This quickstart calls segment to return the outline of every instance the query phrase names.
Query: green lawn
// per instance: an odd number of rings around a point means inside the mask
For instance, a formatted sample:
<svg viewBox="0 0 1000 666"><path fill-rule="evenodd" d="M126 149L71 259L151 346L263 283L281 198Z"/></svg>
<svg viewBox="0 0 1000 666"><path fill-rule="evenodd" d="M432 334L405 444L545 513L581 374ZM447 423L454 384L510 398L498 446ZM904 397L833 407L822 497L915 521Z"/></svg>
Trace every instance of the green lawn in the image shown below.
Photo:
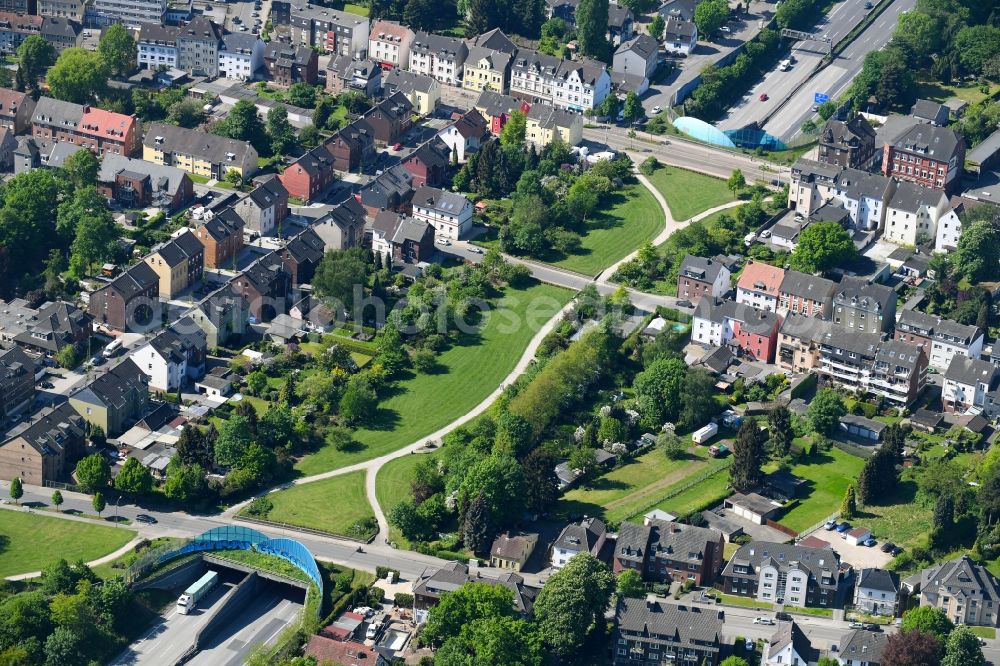
<svg viewBox="0 0 1000 666"><path fill-rule="evenodd" d="M984 94L980 89L979 84L974 82L964 86L944 85L939 82L930 80L929 74L927 77L918 77L917 92L918 98L928 99L939 103L943 103L952 98L957 98L974 105L989 96L996 95L1000 90L1000 84L991 84L989 88L989 94Z"/></svg>
<svg viewBox="0 0 1000 666"><path fill-rule="evenodd" d="M538 284L524 289L508 289L500 312L493 312L480 336L461 340L438 357L440 371L433 374L410 375L397 383L392 396L380 402L377 425L355 431L355 439L360 445L351 451L339 451L329 446L302 459L296 467L303 475L315 474L379 456L398 449L433 432L466 413L490 394L512 370L532 337L573 295L571 291L545 284Z"/></svg>
<svg viewBox="0 0 1000 666"><path fill-rule="evenodd" d="M387 513L397 504L401 501L411 497L410 486L413 476L414 468L420 460L436 454L413 454L390 461L380 468L376 477L376 497L383 511Z"/></svg>
<svg viewBox="0 0 1000 666"><path fill-rule="evenodd" d="M594 275L637 249L644 242L653 239L666 226L662 210L652 193L639 182L626 186L622 192L615 195L610 207L588 220L586 233L583 237L580 251L553 263L557 266L589 275Z"/></svg>
<svg viewBox="0 0 1000 666"><path fill-rule="evenodd" d="M566 493L560 501L557 510L569 514L601 516L607 521L616 523L634 516L638 513L647 511L660 499L670 493L671 489L684 484L691 475L699 473L710 466L723 466L725 461L709 459L706 447L693 447L688 458L681 460L668 460L661 450L654 449L592 481L589 486L575 488Z"/></svg>
<svg viewBox="0 0 1000 666"><path fill-rule="evenodd" d="M815 607L800 607L786 606L784 610L790 613L819 617L832 618L833 614L833 609L829 608Z"/></svg>
<svg viewBox="0 0 1000 666"><path fill-rule="evenodd" d="M996 628L983 626L970 626L969 628L972 632L974 634L979 637L992 640L996 638Z"/></svg>
<svg viewBox="0 0 1000 666"><path fill-rule="evenodd" d="M800 498L800 503L781 517L780 523L796 531L804 531L838 510L848 485L856 480L864 461L860 458L848 454L835 447L827 452L821 452L791 467L791 473L808 481L807 488Z"/></svg>
<svg viewBox="0 0 1000 666"><path fill-rule="evenodd" d="M923 505L915 500L917 485L914 480L904 480L891 503L880 506L866 506L861 509L855 522L868 527L879 542L889 541L909 549L918 545L926 545L927 536L931 528L933 517L933 507Z"/></svg>
<svg viewBox="0 0 1000 666"><path fill-rule="evenodd" d="M362 5L350 3L344 3L343 11L357 15L365 17L369 16L370 9Z"/></svg>
<svg viewBox="0 0 1000 666"><path fill-rule="evenodd" d="M666 200L675 220L683 221L711 208L735 200L733 193L727 188L724 180L691 171L670 166L660 166L649 179Z"/></svg>
<svg viewBox="0 0 1000 666"><path fill-rule="evenodd" d="M81 560L90 561L111 553L129 542L136 534L133 530L86 523L45 516L34 513L29 514L3 509L0 513L0 578L17 574L41 570L60 559L64 559L71 563Z"/></svg>
<svg viewBox="0 0 1000 666"><path fill-rule="evenodd" d="M365 471L358 471L323 480L295 486L267 495L274 505L267 517L269 521L305 527L335 534L347 535L352 525L361 520L374 517L374 513L365 495Z"/></svg>
<svg viewBox="0 0 1000 666"><path fill-rule="evenodd" d="M730 494L728 465L708 478L697 484L665 499L653 508L669 512L679 516L686 516L697 509L720 502ZM638 515L633 517L633 520L642 518Z"/></svg>
<svg viewBox="0 0 1000 666"><path fill-rule="evenodd" d="M715 595L723 604L748 608L756 608L769 609L773 608L773 604L766 602L757 600L756 598L725 594L716 590Z"/></svg>

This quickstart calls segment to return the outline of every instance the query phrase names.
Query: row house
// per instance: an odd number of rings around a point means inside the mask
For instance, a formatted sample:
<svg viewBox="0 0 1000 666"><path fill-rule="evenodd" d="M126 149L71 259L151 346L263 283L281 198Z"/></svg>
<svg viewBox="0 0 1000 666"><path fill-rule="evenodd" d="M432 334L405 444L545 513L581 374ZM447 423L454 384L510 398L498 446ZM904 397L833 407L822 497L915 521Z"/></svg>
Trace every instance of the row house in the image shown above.
<svg viewBox="0 0 1000 666"><path fill-rule="evenodd" d="M356 197L368 216L374 217L381 211L388 210L402 212L408 212L410 208L410 202L415 190L412 175L400 163L383 171L383 173L362 187Z"/></svg>
<svg viewBox="0 0 1000 666"><path fill-rule="evenodd" d="M346 90L360 93L369 98L375 97L382 88L382 69L377 62L368 58L359 58L349 55L343 55L330 58L326 70L326 92L336 95Z"/></svg>
<svg viewBox="0 0 1000 666"><path fill-rule="evenodd" d="M311 283L325 252L325 243L313 228L308 227L287 241L278 252L285 270L291 276L291 283L293 287Z"/></svg>
<svg viewBox="0 0 1000 666"><path fill-rule="evenodd" d="M361 172L364 167L373 163L376 158L374 131L365 119L359 119L341 129L324 144L332 157L334 170L344 172Z"/></svg>
<svg viewBox="0 0 1000 666"><path fill-rule="evenodd" d="M859 114L853 114L847 121L830 118L819 133L818 162L847 169L868 170L877 156L882 157L876 151L876 133L868 121Z"/></svg>
<svg viewBox="0 0 1000 666"><path fill-rule="evenodd" d="M265 323L271 321L279 314L285 313L287 299L291 292L291 276L284 268L280 255L275 251L258 259L241 273L229 282L233 293L246 299L249 315L253 318L251 323Z"/></svg>
<svg viewBox="0 0 1000 666"><path fill-rule="evenodd" d="M230 170L236 171L246 180L258 170L258 155L255 149L247 142L215 135L196 130L159 123L152 123L148 126L143 142L143 159L158 164L177 167L189 173L214 180L224 180Z"/></svg>
<svg viewBox="0 0 1000 666"><path fill-rule="evenodd" d="M31 129L31 121L36 104L35 100L27 93L5 88L0 88L0 126L11 131L15 135L23 134Z"/></svg>
<svg viewBox="0 0 1000 666"><path fill-rule="evenodd" d="M509 90L511 67L518 49L498 28L476 37L471 43L468 55L464 64L462 87L467 90L478 91L488 90L504 94Z"/></svg>
<svg viewBox="0 0 1000 666"><path fill-rule="evenodd" d="M717 530L650 518L646 518L642 524L623 522L620 527L613 558L613 570L616 574L627 569L634 569L646 581L667 582L692 580L696 586L711 585L717 575L722 571L724 543L723 534Z"/></svg>
<svg viewBox="0 0 1000 666"><path fill-rule="evenodd" d="M724 642L724 611L681 605L671 605L659 600L640 598L620 598L615 609L615 629L612 641L613 656L612 663L616 666L634 666L638 664L677 663L685 666L692 665L715 666L719 664Z"/></svg>
<svg viewBox="0 0 1000 666"><path fill-rule="evenodd" d="M995 390L1000 382L1000 368L987 360L956 355L952 359L944 376L944 385L942 391L942 402L946 412L965 413L971 411L978 413L986 409L989 394Z"/></svg>
<svg viewBox="0 0 1000 666"><path fill-rule="evenodd" d="M416 35L410 28L395 21L378 20L372 25L368 40L368 57L376 61L383 69L400 68L406 68L409 63L410 49Z"/></svg>
<svg viewBox="0 0 1000 666"><path fill-rule="evenodd" d="M565 60L534 51L520 50L515 57L510 74L510 94L529 103L546 103L558 108L579 111L599 105L611 90L611 78L604 63L586 58L579 60Z"/></svg>
<svg viewBox="0 0 1000 666"><path fill-rule="evenodd" d="M777 348L777 340L781 319L775 312L758 309L732 301L721 301L711 298L701 298L692 317L692 341L711 347L728 346L736 347L749 358L769 363L774 361Z"/></svg>
<svg viewBox="0 0 1000 666"><path fill-rule="evenodd" d="M19 347L15 346L8 349L0 349L0 425L8 419L18 414L33 403L35 396L35 376L36 368L35 361Z"/></svg>
<svg viewBox="0 0 1000 666"><path fill-rule="evenodd" d="M841 170L839 166L826 164L807 159L801 158L792 165L789 189L788 207L807 218L818 208L831 199L837 188L836 183Z"/></svg>
<svg viewBox="0 0 1000 666"><path fill-rule="evenodd" d="M856 228L866 231L878 230L883 228L888 207L898 185L897 181L883 175L846 167L836 178L836 188L833 194L833 201L839 202L848 213L852 222Z"/></svg>
<svg viewBox="0 0 1000 666"><path fill-rule="evenodd" d="M219 72L219 52L224 49L220 28L213 21L203 16L196 16L190 23L179 28L177 34L178 68L196 76L217 76Z"/></svg>
<svg viewBox="0 0 1000 666"><path fill-rule="evenodd" d="M295 197L307 203L314 200L327 191L336 180L333 158L326 145L320 145L310 150L285 168L278 178L290 196Z"/></svg>
<svg viewBox="0 0 1000 666"><path fill-rule="evenodd" d="M900 182L887 207L883 237L887 241L902 245L916 246L925 244L935 239L938 221L949 209L949 199L942 191L932 189L910 182Z"/></svg>
<svg viewBox="0 0 1000 666"><path fill-rule="evenodd" d="M322 240L328 251L349 249L355 247L360 247L363 243L366 220L365 210L355 198L349 198L327 211L312 223L312 227Z"/></svg>
<svg viewBox="0 0 1000 666"><path fill-rule="evenodd" d="M368 18L322 6L316 6L296 0L276 0L272 3L271 20L276 27L286 27L290 32L292 44L318 47L331 54L340 55L360 56L367 51L370 32L370 22Z"/></svg>
<svg viewBox="0 0 1000 666"><path fill-rule="evenodd" d="M964 356L968 358L977 358L981 356L985 338L983 331L974 325L966 325L947 319L943 319L912 309L903 309L895 325L895 338L924 348L928 354L931 367L945 373L955 356Z"/></svg>
<svg viewBox="0 0 1000 666"><path fill-rule="evenodd" d="M400 263L415 264L429 260L434 251L434 228L428 223L391 210L383 210L376 215L372 224L372 251L381 255L387 264Z"/></svg>
<svg viewBox="0 0 1000 666"><path fill-rule="evenodd" d="M791 270L785 272L779 287L777 311L783 314L801 314L812 317L828 317L831 309L833 293L837 284L827 279Z"/></svg>
<svg viewBox="0 0 1000 666"><path fill-rule="evenodd" d="M139 67L154 70L162 67L170 69L178 68L179 56L177 44L178 27L165 25L158 23L145 23L140 27L137 40L137 63Z"/></svg>
<svg viewBox="0 0 1000 666"><path fill-rule="evenodd" d="M864 279L850 276L844 276L834 290L831 321L837 326L852 332L876 335L890 332L895 324L897 299L895 291L888 286L876 284Z"/></svg>
<svg viewBox="0 0 1000 666"><path fill-rule="evenodd" d="M32 117L32 133L35 138L48 143L65 142L88 148L99 156L110 154L132 156L138 148L138 125L136 117L54 99L42 96L37 102Z"/></svg>
<svg viewBox="0 0 1000 666"><path fill-rule="evenodd" d="M461 84L463 68L469 53L469 48L465 40L421 31L417 31L410 45L408 71L430 77L443 84L457 86Z"/></svg>
<svg viewBox="0 0 1000 666"><path fill-rule="evenodd" d="M145 263L158 275L160 297L171 299L202 280L204 269L204 247L193 232L184 228L167 242L153 247L144 259Z"/></svg>
<svg viewBox="0 0 1000 666"><path fill-rule="evenodd" d="M233 204L233 208L245 223L245 231L261 236L271 236L288 216L288 204L289 192L284 186L280 178L273 176L267 176L256 181L254 187L247 196Z"/></svg>
<svg viewBox="0 0 1000 666"><path fill-rule="evenodd" d="M11 55L15 53L22 42L32 35L40 35L43 21L43 17L9 12L0 12L0 52Z"/></svg>
<svg viewBox="0 0 1000 666"><path fill-rule="evenodd" d="M530 104L543 101L551 104L552 100L554 80L562 62L561 58L540 52L526 49L519 49L511 67L509 94Z"/></svg>
<svg viewBox="0 0 1000 666"><path fill-rule="evenodd" d="M417 220L426 222L434 228L436 238L445 238L456 240L463 238L471 231L473 223L473 206L471 201L463 195L445 190L427 186L420 186L415 191L411 201L413 217Z"/></svg>
<svg viewBox="0 0 1000 666"><path fill-rule="evenodd" d="M138 30L144 23L163 24L168 4L167 0L93 0L85 4L84 21L86 25L103 28L115 24L122 24L132 30Z"/></svg>
<svg viewBox="0 0 1000 666"><path fill-rule="evenodd" d="M934 252L949 253L955 251L962 232L962 223L961 216L966 210L966 202L958 201L952 203L938 221L935 237Z"/></svg>
<svg viewBox="0 0 1000 666"><path fill-rule="evenodd" d="M175 211L187 204L194 197L193 182L187 173L174 167L160 165L111 153L104 156L97 178L97 187L106 198L127 209L155 207L168 211Z"/></svg>
<svg viewBox="0 0 1000 666"><path fill-rule="evenodd" d="M205 333L207 347L212 348L231 345L242 340L247 328L250 311L249 301L235 290L231 284L227 283L201 301L184 315L193 321L195 325Z"/></svg>
<svg viewBox="0 0 1000 666"><path fill-rule="evenodd" d="M45 408L30 420L26 428L17 431L0 444L0 473L6 479L20 478L22 483L41 486L48 482L66 482L78 459L84 455L86 443L86 421L66 402L54 407Z"/></svg>
<svg viewBox="0 0 1000 666"><path fill-rule="evenodd" d="M814 548L796 545L761 541L752 541L741 546L728 562L723 572L723 591L728 594L754 598L762 602L782 604L799 607L831 607L836 603L840 580L840 560L836 552L830 548Z"/></svg>
<svg viewBox="0 0 1000 666"><path fill-rule="evenodd" d="M118 276L107 285L91 293L88 303L89 314L93 317L95 324L116 331L128 331L141 330L152 323L155 315L159 315L158 297L160 286L158 274L145 262L140 262Z"/></svg>
<svg viewBox="0 0 1000 666"><path fill-rule="evenodd" d="M378 103L362 117L365 122L371 130L373 138L379 143L389 145L395 144L413 125L413 106L404 95L398 93L390 96Z"/></svg>
<svg viewBox="0 0 1000 666"><path fill-rule="evenodd" d="M736 302L751 307L774 312L778 310L780 289L784 278L784 269L767 264L750 260L747 263L737 283L736 294Z"/></svg>
<svg viewBox="0 0 1000 666"><path fill-rule="evenodd" d="M191 380L197 380L204 376L207 351L206 335L189 317L183 317L172 325L155 336L129 356L149 379L149 387L160 391L173 393L183 388Z"/></svg>
<svg viewBox="0 0 1000 666"><path fill-rule="evenodd" d="M882 172L887 175L928 188L949 192L955 189L960 182L965 159L966 147L964 137L953 129L918 122L883 147Z"/></svg>
<svg viewBox="0 0 1000 666"><path fill-rule="evenodd" d="M470 154L478 151L490 138L491 134L486 120L478 110L472 109L462 114L449 125L438 132L437 136L448 146L458 163L462 164L466 162Z"/></svg>
<svg viewBox="0 0 1000 666"><path fill-rule="evenodd" d="M710 298L722 298L730 289L731 272L727 266L722 262L692 255L685 255L678 272L677 297L697 304L704 295Z"/></svg>
<svg viewBox="0 0 1000 666"><path fill-rule="evenodd" d="M398 93L403 95L413 107L416 113L426 116L434 112L441 100L441 85L435 78L399 69L393 69L385 77L382 87L383 96L389 97Z"/></svg>
<svg viewBox="0 0 1000 666"><path fill-rule="evenodd" d="M899 407L905 407L915 402L927 383L928 365L927 355L922 348L895 340L886 340L880 344L866 382L863 386L871 393L884 397L889 403Z"/></svg>
<svg viewBox="0 0 1000 666"><path fill-rule="evenodd" d="M63 301L46 302L38 310L27 307L27 303L21 299L15 299L7 303L0 301L0 343L14 344L27 350L33 354L56 356L65 346L81 346L89 339L92 326L91 318L73 304Z"/></svg>
<svg viewBox="0 0 1000 666"><path fill-rule="evenodd" d="M99 426L109 438L116 438L147 413L149 405L148 376L142 372L132 359L127 358L69 396L68 402L84 420L94 426Z"/></svg>
<svg viewBox="0 0 1000 666"><path fill-rule="evenodd" d="M799 314L790 313L784 317L778 332L778 350L776 361L784 371L796 373L805 373L817 368L819 361L819 347L817 343L832 326L831 322Z"/></svg>
<svg viewBox="0 0 1000 666"><path fill-rule="evenodd" d="M525 140L539 148L545 147L557 139L569 146L577 146L582 140L583 120L581 114L540 103L531 106L527 113L525 125Z"/></svg>
<svg viewBox="0 0 1000 666"><path fill-rule="evenodd" d="M316 84L318 80L318 54L311 48L304 46L272 41L265 46L263 53L263 63L268 80L278 86L289 87L296 83Z"/></svg>
<svg viewBox="0 0 1000 666"><path fill-rule="evenodd" d="M488 90L481 91L474 106L475 110L479 112L487 122L490 133L498 137L503 126L516 110L526 114L531 109L530 105L523 101L507 95Z"/></svg>
<svg viewBox="0 0 1000 666"><path fill-rule="evenodd" d="M244 33L230 33L222 36L222 46L218 53L218 77L246 81L252 80L256 72L264 66L263 54L265 46L263 41L257 36Z"/></svg>
<svg viewBox="0 0 1000 666"><path fill-rule="evenodd" d="M222 268L233 269L235 264L235 259L244 246L244 221L232 207L227 207L207 219L193 232L204 248L204 263L207 268L217 269Z"/></svg>
<svg viewBox="0 0 1000 666"><path fill-rule="evenodd" d="M451 150L445 142L436 136L422 144L402 161L402 167L412 176L412 185L416 188L427 185L435 187L444 186L446 183L451 154Z"/></svg>
<svg viewBox="0 0 1000 666"><path fill-rule="evenodd" d="M796 666L818 663L819 657L819 651L813 647L809 639L795 621L780 622L774 633L764 642L760 664L768 666L777 666L788 664Z"/></svg>
<svg viewBox="0 0 1000 666"><path fill-rule="evenodd" d="M612 63L612 71L634 75L646 79L651 79L658 65L659 46L655 38L647 34L640 34L621 44L614 52Z"/></svg>
<svg viewBox="0 0 1000 666"><path fill-rule="evenodd" d="M920 606L927 606L942 610L950 621L956 624L996 627L1000 624L1000 581L982 565L974 562L967 554L953 560L924 569L920 574L920 580L914 592L919 592Z"/></svg>

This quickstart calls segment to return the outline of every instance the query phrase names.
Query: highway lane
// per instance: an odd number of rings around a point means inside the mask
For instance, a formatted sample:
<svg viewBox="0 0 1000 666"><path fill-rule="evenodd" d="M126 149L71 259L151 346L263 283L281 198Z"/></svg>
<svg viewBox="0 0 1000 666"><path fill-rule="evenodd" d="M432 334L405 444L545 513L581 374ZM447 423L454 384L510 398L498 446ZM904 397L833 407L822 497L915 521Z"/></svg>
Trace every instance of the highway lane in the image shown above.
<svg viewBox="0 0 1000 666"><path fill-rule="evenodd" d="M853 41L844 50L832 63L805 82L767 122L763 127L767 132L787 142L791 141L801 133L800 127L804 121L810 118L818 120L818 116L812 111L815 92L824 92L833 100L845 92L862 67L866 53L882 49L890 38L899 15L915 6L917 0L895 0L892 4L867 28ZM854 3L858 0L847 0Z"/></svg>

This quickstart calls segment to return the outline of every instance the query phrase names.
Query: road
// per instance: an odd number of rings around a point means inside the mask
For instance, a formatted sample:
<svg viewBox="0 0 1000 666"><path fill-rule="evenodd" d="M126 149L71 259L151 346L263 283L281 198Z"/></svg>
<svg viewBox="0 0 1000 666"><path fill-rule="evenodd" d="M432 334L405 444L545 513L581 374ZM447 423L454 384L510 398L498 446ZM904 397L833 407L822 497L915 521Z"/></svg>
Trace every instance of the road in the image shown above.
<svg viewBox="0 0 1000 666"><path fill-rule="evenodd" d="M824 92L832 99L836 99L845 92L853 79L860 72L866 53L882 49L890 38L899 15L915 6L917 0L893 0L892 4L867 28L829 65L815 74L798 89L764 125L764 130L788 143L801 133L800 127L808 118L819 119L812 110L815 92ZM860 0L846 0L861 6Z"/></svg>
<svg viewBox="0 0 1000 666"><path fill-rule="evenodd" d="M226 4L226 12L225 27L232 32L243 32L251 35L257 18L261 19L261 28L266 22L266 18L270 13L271 0L262 0L262 6L260 10L255 9L254 0L237 0ZM252 16L256 12L258 16Z"/></svg>

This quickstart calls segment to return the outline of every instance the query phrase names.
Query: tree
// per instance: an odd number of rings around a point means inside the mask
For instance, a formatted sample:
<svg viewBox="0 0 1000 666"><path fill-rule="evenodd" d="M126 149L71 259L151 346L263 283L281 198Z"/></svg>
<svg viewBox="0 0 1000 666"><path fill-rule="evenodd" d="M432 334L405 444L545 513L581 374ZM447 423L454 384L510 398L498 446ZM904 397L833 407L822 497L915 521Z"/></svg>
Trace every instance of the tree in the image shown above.
<svg viewBox="0 0 1000 666"><path fill-rule="evenodd" d="M429 610L421 634L422 641L432 644L439 644L450 638L460 635L463 629L474 621L495 618L514 618L513 593L508 587L478 582L470 582L462 585L453 591L442 593L439 603Z"/></svg>
<svg viewBox="0 0 1000 666"><path fill-rule="evenodd" d="M268 143L268 137L263 123L253 102L249 100L240 100L233 106L225 120L216 125L215 130L216 134L230 138L249 142L259 152L267 153Z"/></svg>
<svg viewBox="0 0 1000 666"><path fill-rule="evenodd" d="M554 470L558 461L553 454L542 448L538 448L531 451L524 459L522 464L525 496L525 508L529 511L539 513L546 511L558 498L558 480Z"/></svg>
<svg viewBox="0 0 1000 666"><path fill-rule="evenodd" d="M215 463L220 467L234 467L242 457L253 440L254 434L249 421L245 416L233 415L220 426L218 436L214 444Z"/></svg>
<svg viewBox="0 0 1000 666"><path fill-rule="evenodd" d="M619 573L615 590L620 598L644 598L646 593L645 587L639 573L633 569L627 569Z"/></svg>
<svg viewBox="0 0 1000 666"><path fill-rule="evenodd" d="M467 548L477 554L483 554L488 553L497 530L490 507L488 506L484 492L480 491L469 503L463 515L463 540Z"/></svg>
<svg viewBox="0 0 1000 666"><path fill-rule="evenodd" d="M314 108L317 104L317 87L303 82L299 82L291 85L287 92L287 96L288 102L294 106L302 108Z"/></svg>
<svg viewBox="0 0 1000 666"><path fill-rule="evenodd" d="M104 497L101 492L95 492L92 498L92 505L99 518L103 511L106 507L106 502Z"/></svg>
<svg viewBox="0 0 1000 666"><path fill-rule="evenodd" d="M288 119L287 108L283 105L279 104L268 111L267 118L267 132L271 139L271 146L272 150L275 155L283 155L289 151L294 145L295 141L295 131Z"/></svg>
<svg viewBox="0 0 1000 666"><path fill-rule="evenodd" d="M749 663L744 659L740 657L734 656L730 656L721 662L719 666L749 666Z"/></svg>
<svg viewBox="0 0 1000 666"><path fill-rule="evenodd" d="M768 414L768 422L769 444L772 456L783 457L789 454L792 441L794 437L791 421L791 415L787 407L783 406L774 407Z"/></svg>
<svg viewBox="0 0 1000 666"><path fill-rule="evenodd" d="M213 443L207 433L196 426L183 428L176 444L177 455L185 465L199 464L205 467L211 467L214 458Z"/></svg>
<svg viewBox="0 0 1000 666"><path fill-rule="evenodd" d="M103 454L95 453L80 460L77 465L74 474L86 493L106 488L111 478L111 470L106 458Z"/></svg>
<svg viewBox="0 0 1000 666"><path fill-rule="evenodd" d="M823 388L818 391L808 407L807 416L814 431L823 435L831 435L838 429L840 420L846 413L846 408L840 395L833 388Z"/></svg>
<svg viewBox="0 0 1000 666"><path fill-rule="evenodd" d="M46 657L44 666L59 666L65 664L80 664L89 661L83 656L84 652L81 636L68 627L58 626L45 640L44 652Z"/></svg>
<svg viewBox="0 0 1000 666"><path fill-rule="evenodd" d="M663 38L665 27L665 21L661 15L657 13L649 25L648 30L649 34L658 42L662 40Z"/></svg>
<svg viewBox="0 0 1000 666"><path fill-rule="evenodd" d="M468 0L467 11L465 17L465 32L468 37L474 37L487 32L498 25L498 20L496 8L496 3L491 0Z"/></svg>
<svg viewBox="0 0 1000 666"><path fill-rule="evenodd" d="M1000 53L1000 28L990 25L977 25L962 28L955 37L954 47L959 56L959 60L964 70L974 75L978 75L982 73L989 62L995 59Z"/></svg>
<svg viewBox="0 0 1000 666"><path fill-rule="evenodd" d="M38 79L44 75L56 60L56 52L54 46L40 35L29 35L20 45L17 50L18 73L21 78L31 89L37 90Z"/></svg>
<svg viewBox="0 0 1000 666"><path fill-rule="evenodd" d="M104 91L110 74L110 68L99 54L79 47L64 49L46 75L46 81L53 97L65 101L81 104L93 103Z"/></svg>
<svg viewBox="0 0 1000 666"><path fill-rule="evenodd" d="M581 0L576 11L576 30L578 46L581 54L600 60L607 59L608 44L607 40L609 0Z"/></svg>
<svg viewBox="0 0 1000 666"><path fill-rule="evenodd" d="M14 500L15 504L17 504L19 500L23 495L23 486L20 477L14 477L11 482L9 492L10 497Z"/></svg>
<svg viewBox="0 0 1000 666"><path fill-rule="evenodd" d="M904 613L901 627L903 631L917 631L930 635L935 638L938 643L944 644L955 627L944 612L940 609L928 606L920 606Z"/></svg>
<svg viewBox="0 0 1000 666"><path fill-rule="evenodd" d="M790 257L790 264L793 269L808 273L822 272L851 263L857 259L858 251L850 235L837 222L818 222L808 226L800 235L798 242Z"/></svg>
<svg viewBox="0 0 1000 666"><path fill-rule="evenodd" d="M688 428L700 427L719 411L718 404L715 400L715 380L708 371L699 368L689 370L686 374L681 393L681 408L678 417L681 425Z"/></svg>
<svg viewBox="0 0 1000 666"><path fill-rule="evenodd" d="M149 470L140 463L138 459L130 457L126 460L114 481L115 488L123 492L135 495L145 494L151 491L153 484L153 479Z"/></svg>
<svg viewBox="0 0 1000 666"><path fill-rule="evenodd" d="M378 401L377 395L366 378L360 375L355 375L349 382L339 403L339 412L342 418L349 424L364 424L370 422L376 413Z"/></svg>
<svg viewBox="0 0 1000 666"><path fill-rule="evenodd" d="M683 458L687 450L687 443L679 436L672 431L667 430L660 433L657 437L656 447L661 449L666 457L671 460L679 460Z"/></svg>
<svg viewBox="0 0 1000 666"><path fill-rule="evenodd" d="M733 447L733 459L730 469L730 482L733 488L741 491L750 490L757 487L762 480L761 466L764 460L763 441L763 436L755 421L747 419L740 426Z"/></svg>
<svg viewBox="0 0 1000 666"><path fill-rule="evenodd" d="M734 169L727 181L727 188L731 190L735 197L746 185L746 181L743 172L739 169Z"/></svg>
<svg viewBox="0 0 1000 666"><path fill-rule="evenodd" d="M857 512L857 506L855 488L853 484L849 484L847 488L841 505L840 513L842 518L849 520L853 518Z"/></svg>
<svg viewBox="0 0 1000 666"><path fill-rule="evenodd" d="M697 5L695 9L694 20L699 33L707 38L711 37L719 30L729 17L729 10L728 3L724 0L706 0Z"/></svg>
<svg viewBox="0 0 1000 666"><path fill-rule="evenodd" d="M543 659L542 641L538 631L528 622L519 618L501 617L473 618L470 623L463 626L459 635L448 639L434 654L434 666L467 666L471 664L492 664L500 666L541 666Z"/></svg>
<svg viewBox="0 0 1000 666"><path fill-rule="evenodd" d="M519 519L524 509L524 480L520 465L512 455L498 453L479 460L468 469L458 491L459 504L470 502L475 498L482 497L492 523L497 529L503 529L511 525Z"/></svg>
<svg viewBox="0 0 1000 666"><path fill-rule="evenodd" d="M634 91L629 91L626 96L622 114L624 120L628 123L633 123L644 116L644 110L638 96Z"/></svg>
<svg viewBox="0 0 1000 666"><path fill-rule="evenodd" d="M430 31L435 27L440 9L438 5L431 0L408 0L403 15L404 23L414 30Z"/></svg>
<svg viewBox="0 0 1000 666"><path fill-rule="evenodd" d="M167 116L168 121L175 123L181 127L192 129L204 122L206 116L202 106L197 100L191 99L185 99L173 103L169 108Z"/></svg>
<svg viewBox="0 0 1000 666"><path fill-rule="evenodd" d="M573 557L560 569L550 576L539 593L534 608L537 625L546 643L553 652L562 657L569 657L577 652L593 627L604 621L604 615L615 587L614 576L605 564L588 553L582 553Z"/></svg>
<svg viewBox="0 0 1000 666"><path fill-rule="evenodd" d="M181 504L186 504L209 499L206 497L208 488L205 477L205 469L198 465L186 465L181 462L179 457L175 455L168 464L166 481L164 485L164 494L170 499Z"/></svg>
<svg viewBox="0 0 1000 666"><path fill-rule="evenodd" d="M936 666L940 663L939 658L940 643L933 635L916 630L905 629L899 632L889 635L884 648L879 662L881 666Z"/></svg>
<svg viewBox="0 0 1000 666"><path fill-rule="evenodd" d="M633 384L637 397L647 396L653 400L653 406L658 409L658 413L650 416L659 421L675 419L679 412L680 400L687 373L687 367L683 360L676 358L661 357L652 362L644 371L636 375Z"/></svg>
<svg viewBox="0 0 1000 666"><path fill-rule="evenodd" d="M1000 276L1000 220L992 219L977 221L964 228L958 242L956 251L952 257L952 264L958 277L963 278L974 284L980 282L997 280Z"/></svg>
<svg viewBox="0 0 1000 666"><path fill-rule="evenodd" d="M945 653L940 666L983 666L986 662L978 638L968 626L962 625L954 629L949 636L945 645Z"/></svg>
<svg viewBox="0 0 1000 666"><path fill-rule="evenodd" d="M135 67L136 51L136 43L127 29L122 24L113 24L104 31L100 40L97 51L115 76L121 77L126 75Z"/></svg>
<svg viewBox="0 0 1000 666"><path fill-rule="evenodd" d="M97 178L100 168L100 163L92 152L86 148L81 148L64 159L63 168L67 176L76 188L92 187L96 186Z"/></svg>
<svg viewBox="0 0 1000 666"><path fill-rule="evenodd" d="M352 309L355 304L355 294L360 299L363 294L363 287L367 284L368 266L364 250L360 248L327 252L316 269L312 284L319 296L336 306L335 312Z"/></svg>
<svg viewBox="0 0 1000 666"><path fill-rule="evenodd" d="M833 116L837 109L837 106L834 102L828 101L819 105L817 112L824 121L829 120Z"/></svg>
<svg viewBox="0 0 1000 666"><path fill-rule="evenodd" d="M299 130L298 137L299 143L306 148L312 148L318 145L322 139L321 135L315 124L309 124Z"/></svg>
<svg viewBox="0 0 1000 666"><path fill-rule="evenodd" d="M70 249L70 269L72 274L78 278L90 274L93 266L114 256L121 233L120 227L115 224L109 211L103 210L93 214L89 214L82 217L76 227L76 234ZM78 195L85 190L76 190Z"/></svg>
<svg viewBox="0 0 1000 666"><path fill-rule="evenodd" d="M526 120L527 116L525 112L519 110L515 110L504 124L499 137L501 145L507 147L507 146L520 147L524 145L526 130Z"/></svg>
<svg viewBox="0 0 1000 666"><path fill-rule="evenodd" d="M532 430L531 425L523 416L504 411L496 420L496 434L494 442L494 450L498 452L516 456L525 454L530 448L532 441Z"/></svg>
<svg viewBox="0 0 1000 666"><path fill-rule="evenodd" d="M64 502L64 498L59 490L55 490L52 494L51 499L52 503L57 509L61 511L59 508Z"/></svg>

